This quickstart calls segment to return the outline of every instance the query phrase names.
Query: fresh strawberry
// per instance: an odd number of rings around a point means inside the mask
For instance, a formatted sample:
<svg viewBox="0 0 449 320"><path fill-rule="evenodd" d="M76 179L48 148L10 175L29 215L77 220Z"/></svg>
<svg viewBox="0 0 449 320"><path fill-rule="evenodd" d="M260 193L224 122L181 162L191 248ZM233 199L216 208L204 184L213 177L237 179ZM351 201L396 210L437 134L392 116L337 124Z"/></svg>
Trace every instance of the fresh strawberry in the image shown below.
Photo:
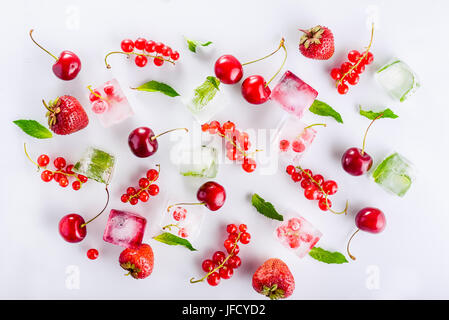
<svg viewBox="0 0 449 320"><path fill-rule="evenodd" d="M294 278L287 265L281 260L276 258L272 258L263 263L256 271L253 276L252 283L253 287L257 292L266 296L273 300L287 298L293 293L295 286Z"/></svg>
<svg viewBox="0 0 449 320"><path fill-rule="evenodd" d="M78 131L84 128L88 125L89 121L87 114L77 99L71 96L65 95L57 98L55 101L52 101L47 105L44 100L43 102L48 111L46 115L48 119L48 125L53 132L60 135L67 135Z"/></svg>
<svg viewBox="0 0 449 320"><path fill-rule="evenodd" d="M121 267L130 272L126 275L130 275L136 279L143 279L147 277L152 273L154 262L154 257L152 249L148 244L142 244L136 249L128 248L122 251L119 257L119 262Z"/></svg>
<svg viewBox="0 0 449 320"><path fill-rule="evenodd" d="M332 32L327 27L319 26L319 25L310 29L306 30L298 29L305 34L301 37L299 47L300 52L306 57L313 59L322 60L327 60L331 58L335 50L334 45L334 38Z"/></svg>

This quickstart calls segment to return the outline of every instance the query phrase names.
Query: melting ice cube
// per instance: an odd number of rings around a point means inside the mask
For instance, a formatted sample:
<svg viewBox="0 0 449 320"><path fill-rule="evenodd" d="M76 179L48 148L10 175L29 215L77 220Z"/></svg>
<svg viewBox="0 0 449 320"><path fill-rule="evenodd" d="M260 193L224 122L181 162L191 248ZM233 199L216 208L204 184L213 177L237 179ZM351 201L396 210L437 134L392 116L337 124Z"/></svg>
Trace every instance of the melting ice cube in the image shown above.
<svg viewBox="0 0 449 320"><path fill-rule="evenodd" d="M115 161L115 157L108 153L101 150L90 147L85 151L82 158L75 164L73 171L77 173L81 174L89 178L104 184L109 184L114 169Z"/></svg>
<svg viewBox="0 0 449 320"><path fill-rule="evenodd" d="M104 233L103 238L104 241L120 246L130 248L137 248L142 242L146 224L146 219L138 214L122 211L112 209L109 216Z"/></svg>
<svg viewBox="0 0 449 320"><path fill-rule="evenodd" d="M210 178L215 178L217 174L218 170L218 154L216 149L211 147L203 146L196 146L194 147L181 149L179 155L179 170L182 175L187 176L205 177Z"/></svg>

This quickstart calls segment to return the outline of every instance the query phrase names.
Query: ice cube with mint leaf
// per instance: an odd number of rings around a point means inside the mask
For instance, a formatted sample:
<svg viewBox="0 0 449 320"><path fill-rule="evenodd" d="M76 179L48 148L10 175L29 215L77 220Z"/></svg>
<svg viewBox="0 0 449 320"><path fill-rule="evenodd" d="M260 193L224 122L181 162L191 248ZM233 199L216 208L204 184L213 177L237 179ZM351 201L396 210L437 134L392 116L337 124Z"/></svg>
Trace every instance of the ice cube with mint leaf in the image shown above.
<svg viewBox="0 0 449 320"><path fill-rule="evenodd" d="M216 149L212 147L202 146L194 146L189 148L184 148L179 151L179 171L181 175L186 176L202 177L211 178L215 178L217 174L218 170L218 153Z"/></svg>
<svg viewBox="0 0 449 320"><path fill-rule="evenodd" d="M81 174L100 183L109 184L114 169L115 161L115 157L107 152L91 147L89 147L84 153L82 158L74 165L73 171L79 174Z"/></svg>

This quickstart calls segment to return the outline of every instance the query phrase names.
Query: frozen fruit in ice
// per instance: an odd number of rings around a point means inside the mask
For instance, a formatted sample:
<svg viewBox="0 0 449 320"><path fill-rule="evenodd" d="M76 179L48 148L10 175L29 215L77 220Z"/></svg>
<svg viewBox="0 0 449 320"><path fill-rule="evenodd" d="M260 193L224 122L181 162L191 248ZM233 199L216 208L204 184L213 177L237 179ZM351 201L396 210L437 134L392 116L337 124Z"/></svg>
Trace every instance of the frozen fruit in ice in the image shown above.
<svg viewBox="0 0 449 320"><path fill-rule="evenodd" d="M104 151L95 148L89 147L84 153L82 158L74 165L73 171L79 174L81 174L100 183L109 184L111 179L115 164L115 157L112 155Z"/></svg>
<svg viewBox="0 0 449 320"><path fill-rule="evenodd" d="M116 245L131 248L137 248L141 245L145 230L146 224L146 219L138 214L122 211L112 209L109 216L103 236L103 240Z"/></svg>
<svg viewBox="0 0 449 320"><path fill-rule="evenodd" d="M215 178L218 172L218 153L216 149L212 147L202 146L196 147L184 148L180 150L178 159L179 161L179 169L180 173L184 176L190 176L211 178Z"/></svg>

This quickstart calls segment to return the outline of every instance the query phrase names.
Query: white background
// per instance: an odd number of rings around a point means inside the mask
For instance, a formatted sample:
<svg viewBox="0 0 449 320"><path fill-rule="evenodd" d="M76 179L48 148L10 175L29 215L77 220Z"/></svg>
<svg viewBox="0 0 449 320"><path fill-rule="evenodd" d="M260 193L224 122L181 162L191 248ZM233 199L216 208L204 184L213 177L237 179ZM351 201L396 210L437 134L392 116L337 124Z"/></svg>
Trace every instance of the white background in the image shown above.
<svg viewBox="0 0 449 320"><path fill-rule="evenodd" d="M256 268L268 258L279 257L288 264L297 282L293 299L344 299L449 298L447 170L447 103L448 47L445 35L449 5L446 1L302 1L296 0L193 1L11 1L4 4L0 15L1 49L2 162L0 228L0 298L125 299L262 299L251 287L251 277ZM171 84L183 95L213 73L213 64L220 55L230 52L244 62L259 57L276 47L281 37L285 37L289 55L286 66L318 91L320 100L326 101L341 113L345 124L308 114L304 119L309 123L326 121L328 128L318 128L319 134L302 162L303 166L338 182L340 191L332 198L336 208L343 206L346 199L350 199L350 211L347 217L320 212L315 201L308 201L281 168L274 175L245 174L238 165L223 165L216 180L226 187L228 198L224 207L216 213L207 212L202 231L195 244L200 250L193 253L181 247L172 247L150 240L157 232L158 218L164 209L164 198L169 194L180 200L194 200L197 187L205 180L182 178L168 157L173 143L169 137L159 138L160 148L155 156L139 160L128 151L127 136L137 126L149 126L157 132L180 126L197 126L179 100L156 94L134 92L128 89L149 80L158 80ZM79 244L68 244L58 235L57 224L62 215L74 212L90 218L104 205L103 186L91 180L79 191L61 188L54 183L45 184L22 152L25 141L34 159L42 152L76 161L89 144L111 151L119 159L111 188L112 200L109 208L128 209L144 215L150 224L144 239L155 249L154 273L143 281L125 277L117 261L122 248L106 243L101 239L108 213L88 226L88 237ZM281 213L293 208L324 233L318 245L327 249L343 252L350 234L355 230L354 215L365 206L379 207L386 213L388 226L382 234L359 233L351 247L358 260L342 265L327 265L306 257L301 260L273 239L274 224L256 212L247 199L255 191L276 205ZM377 163L394 149L409 158L418 168L417 180L403 200L387 193L367 177L351 177L341 169L340 157L348 147L361 145L363 133L369 121L356 113L358 104L374 108L391 107L401 116L395 120L380 120L371 128L366 147ZM75 95L88 111L91 120L87 128L76 134L41 141L28 137L10 122L16 119L35 119L43 123L45 112L40 99L52 99L63 94ZM245 221L252 235L252 242L240 250L243 264L231 280L224 281L216 288L204 283L189 285L188 278L202 275L201 261L223 246L225 224ZM87 84L98 85L114 77L118 78L132 103L136 116L118 125L104 130L88 107ZM121 39L141 36L164 42L181 51L178 65L150 66L140 69L120 56L111 57L112 70L107 70L103 63L104 54L119 49ZM343 97L337 93L328 74L330 69L342 63L350 49L362 50L369 41L368 14L376 12L378 18L373 48L375 61L361 77L361 82ZM374 70L394 56L403 59L419 74L423 87L403 105L390 100L373 79ZM240 85L225 87L232 104L216 116L219 121L233 120L242 129L275 128L285 112L270 102L257 107L247 104L240 95ZM299 28L308 28L319 24L329 26L335 35L336 51L329 61L316 61L305 58L298 52ZM162 165L160 197L132 208L118 199L127 187L137 183L138 178L157 162ZM82 59L82 71L74 81L64 82L56 78L51 71L52 59L33 45L28 36L30 28L35 28L35 38L57 55L64 49L75 51ZM282 53L273 58L245 68L245 75L260 74L269 78L281 63ZM215 43L195 54L187 50L183 36ZM79 289L67 289L68 266L79 268ZM100 251L100 257L94 261L87 260L86 251L92 247ZM377 275L379 287L370 285Z"/></svg>

